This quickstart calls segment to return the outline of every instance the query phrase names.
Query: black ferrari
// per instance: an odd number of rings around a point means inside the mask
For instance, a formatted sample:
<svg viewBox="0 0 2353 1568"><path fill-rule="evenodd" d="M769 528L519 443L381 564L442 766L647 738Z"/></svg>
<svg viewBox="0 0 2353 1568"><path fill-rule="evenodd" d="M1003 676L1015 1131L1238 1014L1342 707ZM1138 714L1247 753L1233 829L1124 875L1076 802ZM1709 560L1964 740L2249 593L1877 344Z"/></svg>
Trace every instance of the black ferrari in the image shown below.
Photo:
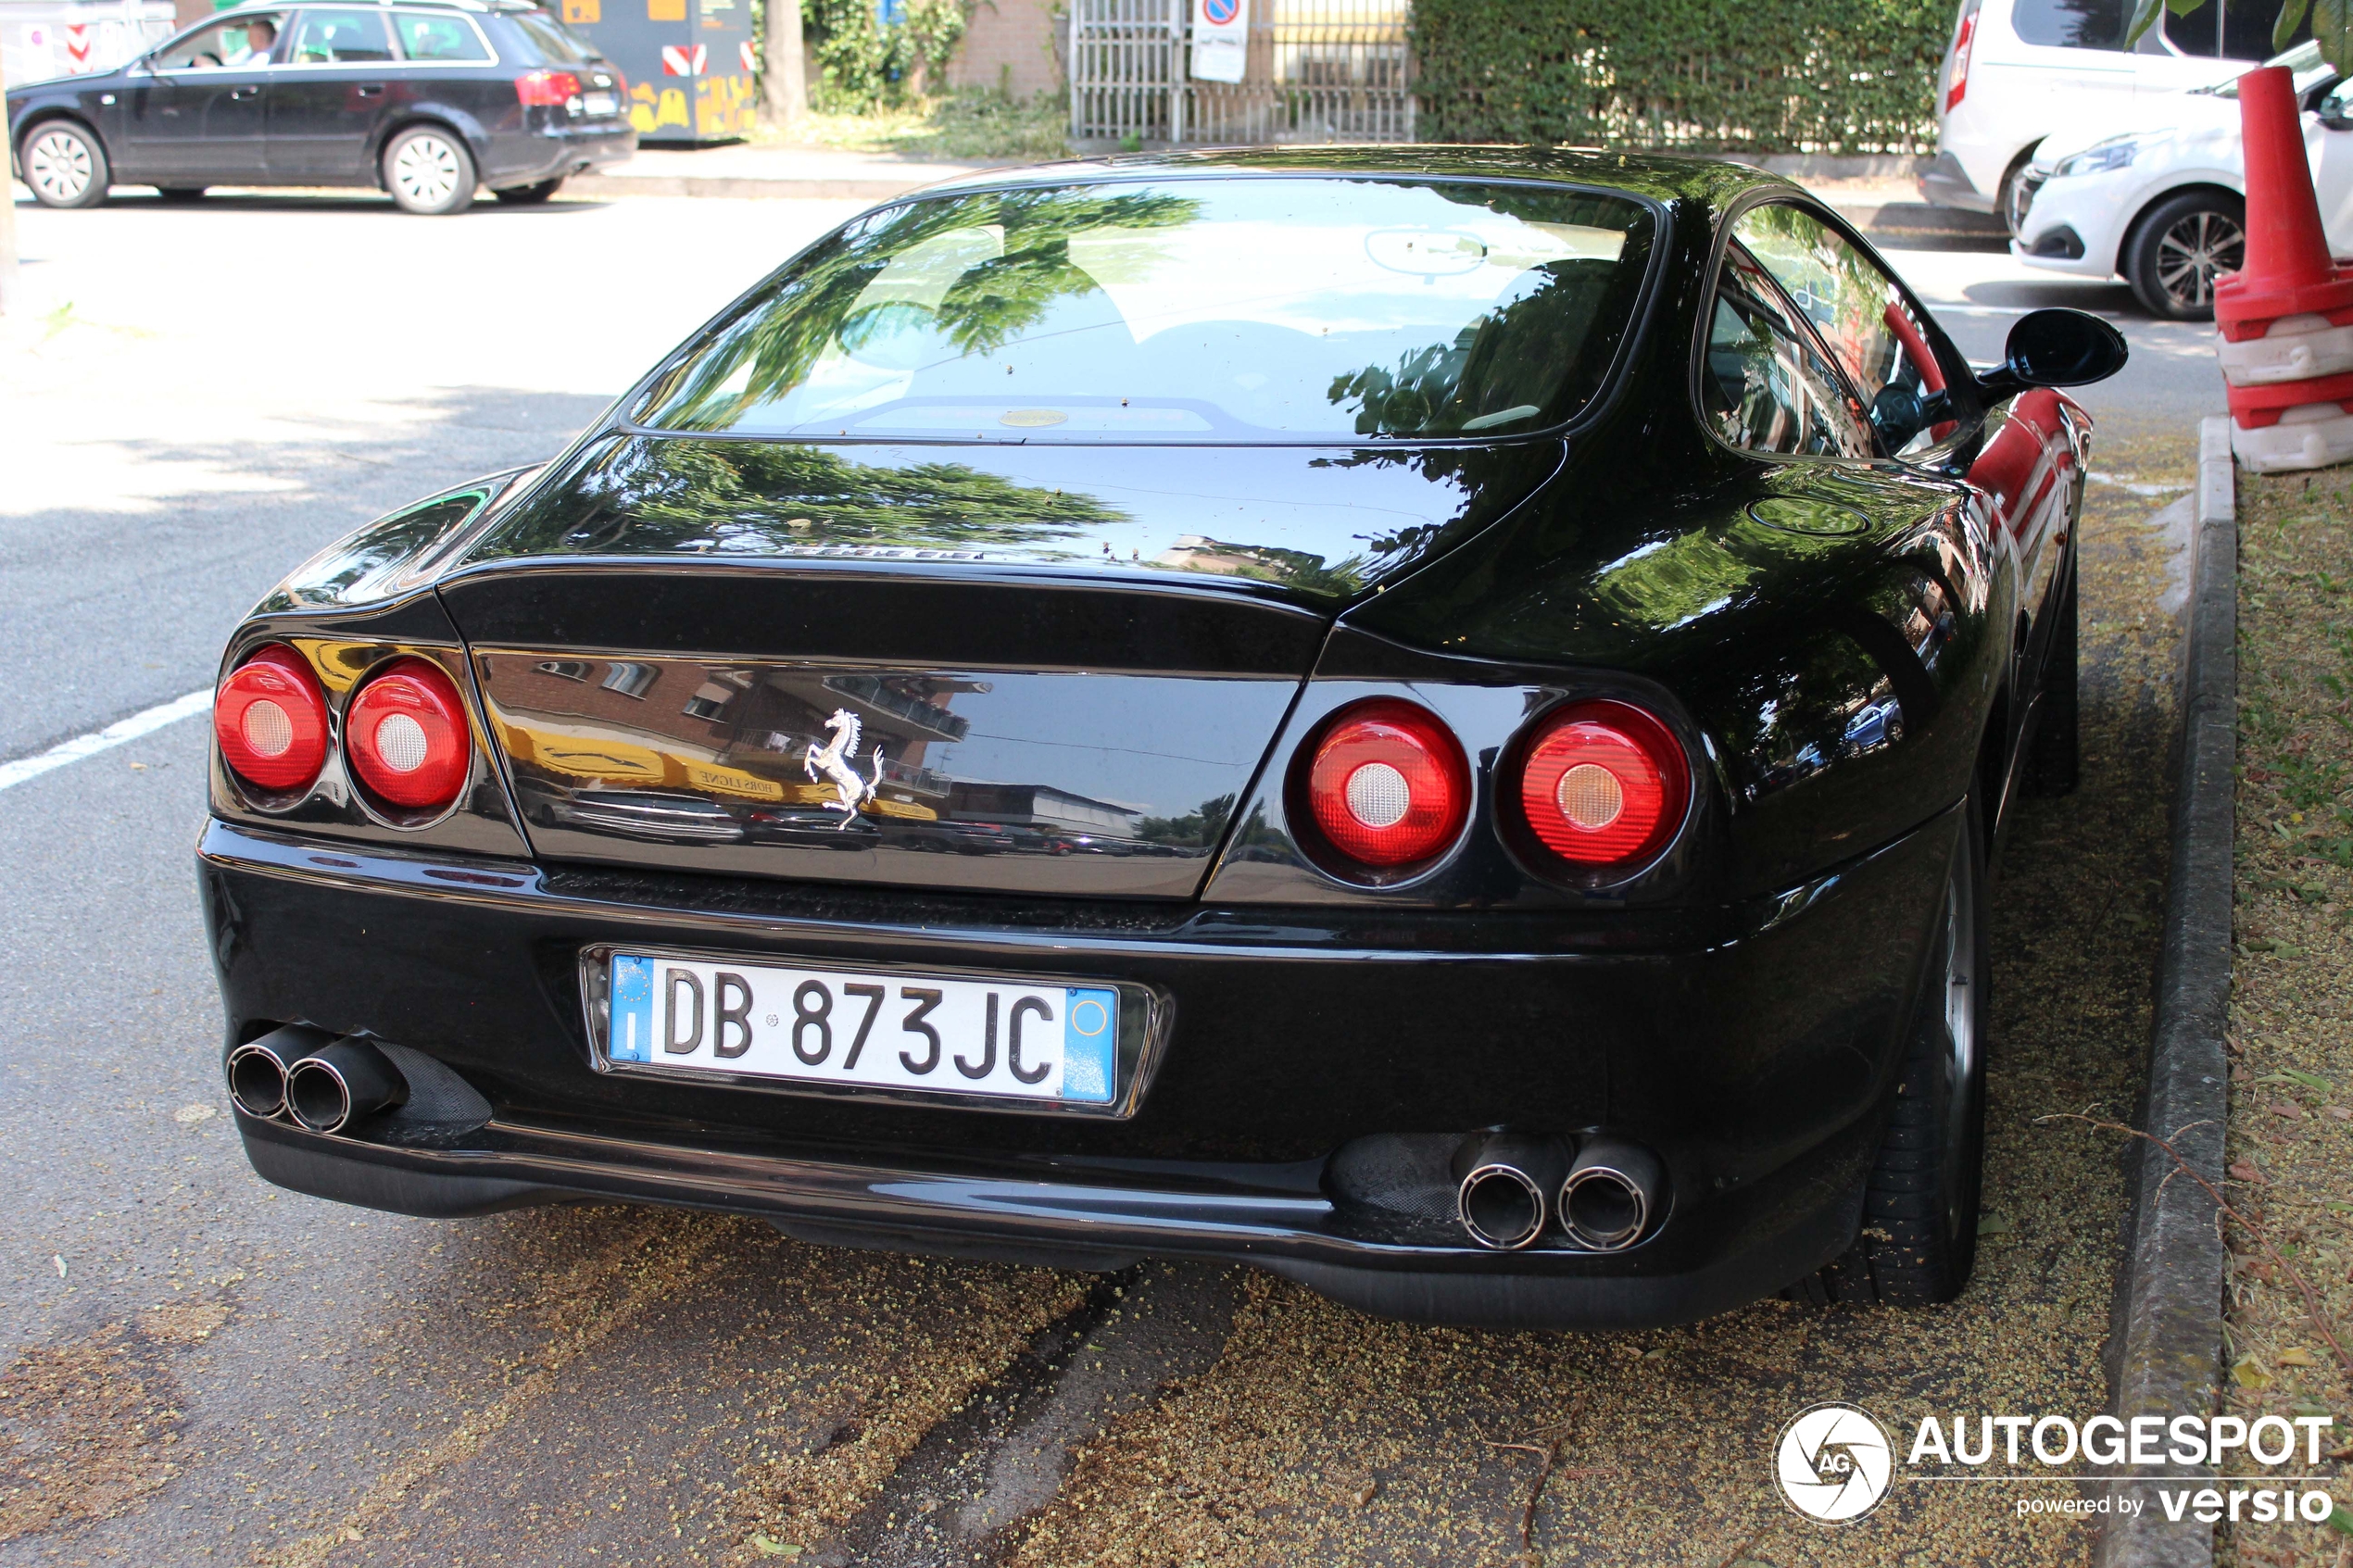
<svg viewBox="0 0 2353 1568"><path fill-rule="evenodd" d="M1170 155L982 176L876 207L796 256L690 338L553 462L443 493L360 530L294 571L233 633L222 660L200 881L226 1011L226 1074L252 1164L286 1188L425 1216L582 1200L644 1201L757 1214L810 1241L1108 1271L1150 1254L1247 1261L1381 1314L1469 1323L1604 1327L1690 1319L1780 1290L1906 1305L1951 1298L1971 1270L1982 1139L1988 864L2021 791L2066 792L2076 773L2075 550L2090 421L2057 391L2119 369L2121 336L2078 312L2022 316L2002 367L1973 370L1869 245L1793 184L1719 161L1393 147Z"/></svg>

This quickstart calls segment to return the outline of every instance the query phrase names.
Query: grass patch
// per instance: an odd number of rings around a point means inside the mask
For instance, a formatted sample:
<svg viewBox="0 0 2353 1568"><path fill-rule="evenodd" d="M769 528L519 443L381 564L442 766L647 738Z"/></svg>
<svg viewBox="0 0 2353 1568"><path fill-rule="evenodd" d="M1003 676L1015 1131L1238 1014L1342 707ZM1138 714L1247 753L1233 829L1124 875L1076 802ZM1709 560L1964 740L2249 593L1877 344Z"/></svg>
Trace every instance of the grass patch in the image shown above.
<svg viewBox="0 0 2353 1568"><path fill-rule="evenodd" d="M1066 108L1049 94L1024 100L994 89L965 89L901 109L886 109L864 115L810 114L787 131L762 129L755 139L764 144L793 144L914 158L1040 161L1069 157Z"/></svg>
<svg viewBox="0 0 2353 1568"><path fill-rule="evenodd" d="M2259 1221L2318 1291L2326 1318L2341 1331L2353 1309L2353 608L2352 473L2339 468L2310 474L2240 475L2239 696L2234 893L2236 957L2229 1033L2232 1088L2229 1146L2233 1203L2260 1210ZM2231 1343L2261 1371L2226 1381L2225 1407L2244 1416L2334 1413L2331 1445L2343 1443L2353 1396L2333 1358L2317 1354L2319 1331L2299 1295L2235 1226L2225 1318ZM2240 1563L2291 1561L2334 1562L2335 1548L2303 1531L2225 1533L2218 1561Z"/></svg>

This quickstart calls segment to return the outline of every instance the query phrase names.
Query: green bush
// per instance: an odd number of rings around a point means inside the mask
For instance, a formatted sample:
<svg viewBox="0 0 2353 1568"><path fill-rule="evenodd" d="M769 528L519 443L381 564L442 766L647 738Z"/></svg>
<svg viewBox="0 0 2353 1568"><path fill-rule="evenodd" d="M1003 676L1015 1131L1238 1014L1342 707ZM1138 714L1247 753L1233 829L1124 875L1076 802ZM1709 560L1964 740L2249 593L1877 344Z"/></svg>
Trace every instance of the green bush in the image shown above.
<svg viewBox="0 0 2353 1568"><path fill-rule="evenodd" d="M812 106L824 113L862 114L902 105L921 96L926 84L937 82L966 27L970 0L903 0L902 20L889 27L879 23L875 0L804 0L806 46L821 71L812 92Z"/></svg>
<svg viewBox="0 0 2353 1568"><path fill-rule="evenodd" d="M1423 140L1585 144L1767 153L1915 153L1933 148L1935 78L1954 15L1948 0L1414 0L1410 24Z"/></svg>

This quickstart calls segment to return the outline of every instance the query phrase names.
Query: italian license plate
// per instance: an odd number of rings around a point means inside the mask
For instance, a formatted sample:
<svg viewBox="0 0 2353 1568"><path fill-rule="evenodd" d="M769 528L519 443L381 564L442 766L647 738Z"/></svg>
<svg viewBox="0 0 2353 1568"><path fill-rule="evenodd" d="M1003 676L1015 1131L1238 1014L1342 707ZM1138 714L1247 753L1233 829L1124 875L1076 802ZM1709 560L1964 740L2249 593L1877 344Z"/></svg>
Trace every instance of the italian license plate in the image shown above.
<svg viewBox="0 0 2353 1568"><path fill-rule="evenodd" d="M600 118L609 117L618 112L618 96L610 92L591 91L583 95L583 105L584 116L587 118Z"/></svg>
<svg viewBox="0 0 2353 1568"><path fill-rule="evenodd" d="M1119 996L1114 988L774 966L619 952L610 956L606 1048L610 1061L761 1077L839 1087L868 1087L1107 1106L1116 1091Z"/></svg>

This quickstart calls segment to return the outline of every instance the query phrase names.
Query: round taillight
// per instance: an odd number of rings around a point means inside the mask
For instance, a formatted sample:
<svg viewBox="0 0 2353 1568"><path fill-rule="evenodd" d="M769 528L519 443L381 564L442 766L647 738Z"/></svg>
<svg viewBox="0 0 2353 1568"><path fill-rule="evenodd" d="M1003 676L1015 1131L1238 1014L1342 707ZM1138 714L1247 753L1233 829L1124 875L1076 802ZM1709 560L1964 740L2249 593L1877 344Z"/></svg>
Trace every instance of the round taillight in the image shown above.
<svg viewBox="0 0 2353 1568"><path fill-rule="evenodd" d="M1689 771L1683 748L1663 723L1639 708L1612 700L1569 704L1545 716L1527 746L1519 781L1519 801L1527 824L1546 850L1575 865L1592 867L1618 865L1647 858L1662 848L1680 825L1689 795Z"/></svg>
<svg viewBox="0 0 2353 1568"><path fill-rule="evenodd" d="M1397 699L1375 699L1346 708L1331 721L1315 748L1305 780L1305 796L1315 823L1333 850L1362 866L1390 869L1428 859L1454 840L1466 816L1472 791L1462 747L1445 723L1425 709Z"/></svg>
<svg viewBox="0 0 2353 1568"><path fill-rule="evenodd" d="M290 646L271 643L258 649L220 682L212 711L215 736L224 762L238 778L258 789L280 795L305 789L318 777L329 749L325 696L307 661Z"/></svg>
<svg viewBox="0 0 2353 1568"><path fill-rule="evenodd" d="M366 684L351 703L345 722L346 747L360 782L374 795L394 805L413 809L438 809L455 802L470 772L472 748L462 699L450 677L434 664L414 658L401 659Z"/></svg>

